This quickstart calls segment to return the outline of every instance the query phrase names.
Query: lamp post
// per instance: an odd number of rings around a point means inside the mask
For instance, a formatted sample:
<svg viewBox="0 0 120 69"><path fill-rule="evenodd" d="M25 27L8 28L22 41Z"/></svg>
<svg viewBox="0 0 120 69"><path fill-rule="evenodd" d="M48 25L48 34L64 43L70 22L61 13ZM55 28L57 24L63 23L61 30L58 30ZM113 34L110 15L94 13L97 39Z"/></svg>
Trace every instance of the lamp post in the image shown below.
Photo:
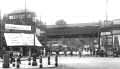
<svg viewBox="0 0 120 69"><path fill-rule="evenodd" d="M26 14L27 10L27 0L25 0L24 9L25 7L25 24L26 22L26 18L27 18ZM31 47L27 48L29 49L29 59L31 56Z"/></svg>
<svg viewBox="0 0 120 69"><path fill-rule="evenodd" d="M33 59L32 66L37 66L38 65L36 61L36 53L34 51ZM35 41L36 31L36 22L34 22L34 33L33 31L34 35L33 33L34 39L34 48L36 45Z"/></svg>

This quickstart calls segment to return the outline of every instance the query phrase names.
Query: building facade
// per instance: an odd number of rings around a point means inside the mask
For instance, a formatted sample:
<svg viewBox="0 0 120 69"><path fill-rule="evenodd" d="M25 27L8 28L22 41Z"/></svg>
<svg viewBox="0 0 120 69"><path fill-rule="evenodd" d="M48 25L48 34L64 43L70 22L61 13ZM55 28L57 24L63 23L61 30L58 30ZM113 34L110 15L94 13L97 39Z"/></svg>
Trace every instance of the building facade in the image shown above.
<svg viewBox="0 0 120 69"><path fill-rule="evenodd" d="M39 42L37 37L35 33L36 33L36 24L34 20L35 16L35 13L33 12L31 12L23 10L24 11L17 12L19 11L11 13L3 17L5 18L3 18L4 24L4 29L5 27L4 36L6 41L7 47L8 47L10 51L18 51L20 52L22 56L32 56L32 53L36 53L40 50L37 49L43 45Z"/></svg>
<svg viewBox="0 0 120 69"><path fill-rule="evenodd" d="M107 49L111 48L115 48L119 49L120 45L119 43L120 41L120 35L119 37L120 33L119 34L120 30L120 21L119 20L115 21L117 20L114 20L110 23L113 23L103 27L102 26L100 30L101 32L101 40L100 45L106 47L104 48L109 48Z"/></svg>

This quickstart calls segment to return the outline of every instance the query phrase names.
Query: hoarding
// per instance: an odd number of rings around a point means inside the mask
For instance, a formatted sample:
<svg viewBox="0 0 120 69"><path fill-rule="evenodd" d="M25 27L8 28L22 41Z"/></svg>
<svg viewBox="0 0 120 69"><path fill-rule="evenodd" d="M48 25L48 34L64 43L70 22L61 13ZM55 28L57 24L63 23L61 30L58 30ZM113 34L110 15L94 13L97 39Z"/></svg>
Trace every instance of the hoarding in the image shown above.
<svg viewBox="0 0 120 69"><path fill-rule="evenodd" d="M8 47L9 46L34 46L34 34L30 34L20 33L4 33L5 39ZM35 37L35 46L42 46L40 42L38 40L36 36Z"/></svg>

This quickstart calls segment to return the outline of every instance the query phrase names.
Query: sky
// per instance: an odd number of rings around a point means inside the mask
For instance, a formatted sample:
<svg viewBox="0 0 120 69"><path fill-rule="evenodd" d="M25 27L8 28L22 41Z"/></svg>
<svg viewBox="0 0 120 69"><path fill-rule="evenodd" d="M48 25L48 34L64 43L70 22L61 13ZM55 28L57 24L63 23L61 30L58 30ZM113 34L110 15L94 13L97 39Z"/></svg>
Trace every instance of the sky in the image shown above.
<svg viewBox="0 0 120 69"><path fill-rule="evenodd" d="M44 22L46 22L46 24L51 25L55 24L56 21L62 19L64 19L67 23L68 24L85 23L97 22L102 20L102 21L106 19L106 10L107 12L108 20L120 19L120 8L119 10L120 4L119 5L120 1L120 0L32 0L26 0L26 8L31 11L35 12L37 16L37 19L39 19L43 21ZM25 0L0 0L0 7L1 15L3 16L5 14L9 14L7 13L14 12L16 10L26 9L25 8ZM106 2L106 1L107 1L107 5Z"/></svg>

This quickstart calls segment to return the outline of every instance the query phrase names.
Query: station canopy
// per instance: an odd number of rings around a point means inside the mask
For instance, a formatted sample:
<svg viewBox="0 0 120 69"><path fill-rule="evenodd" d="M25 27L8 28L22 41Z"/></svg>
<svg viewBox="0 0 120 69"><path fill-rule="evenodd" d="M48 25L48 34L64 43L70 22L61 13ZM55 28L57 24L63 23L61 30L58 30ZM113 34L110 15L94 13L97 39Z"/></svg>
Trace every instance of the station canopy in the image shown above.
<svg viewBox="0 0 120 69"><path fill-rule="evenodd" d="M30 34L20 33L4 33L5 39L8 47L9 46L34 46L34 34ZM35 46L42 46L42 45L38 40L36 36L35 37Z"/></svg>

